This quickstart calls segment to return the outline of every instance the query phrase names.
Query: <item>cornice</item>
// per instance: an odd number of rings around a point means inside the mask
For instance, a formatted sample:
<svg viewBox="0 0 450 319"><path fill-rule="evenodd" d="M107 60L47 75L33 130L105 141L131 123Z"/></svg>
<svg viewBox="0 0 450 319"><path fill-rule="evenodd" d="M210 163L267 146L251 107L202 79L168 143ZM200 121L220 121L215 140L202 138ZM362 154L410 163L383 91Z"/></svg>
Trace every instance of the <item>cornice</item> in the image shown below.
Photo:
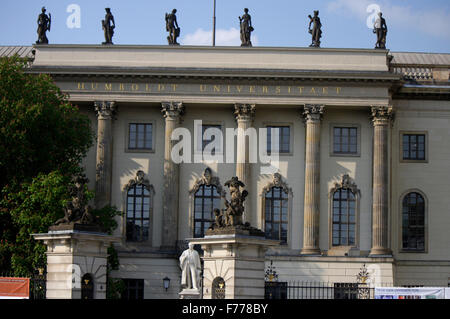
<svg viewBox="0 0 450 319"><path fill-rule="evenodd" d="M120 79L126 77L145 79L153 78L156 79L166 79L171 80L175 79L200 80L208 79L215 80L250 80L277 81L281 80L290 81L335 81L350 82L354 81L361 82L377 82L390 83L400 81L403 76L385 71L353 71L331 70L300 70L278 69L258 69L222 68L199 68L143 67L125 67L67 66L62 67L46 66L33 66L26 72L33 73L45 73L60 78L70 78L79 77L96 78L103 77Z"/></svg>

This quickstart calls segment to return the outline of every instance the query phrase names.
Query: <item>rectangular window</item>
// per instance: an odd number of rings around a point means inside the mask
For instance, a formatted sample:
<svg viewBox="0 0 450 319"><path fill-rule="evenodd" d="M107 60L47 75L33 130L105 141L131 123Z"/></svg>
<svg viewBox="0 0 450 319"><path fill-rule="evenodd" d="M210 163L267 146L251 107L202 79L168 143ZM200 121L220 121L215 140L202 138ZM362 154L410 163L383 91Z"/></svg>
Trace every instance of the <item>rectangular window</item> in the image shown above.
<svg viewBox="0 0 450 319"><path fill-rule="evenodd" d="M358 127L333 127L333 154L343 154L358 155Z"/></svg>
<svg viewBox="0 0 450 319"><path fill-rule="evenodd" d="M425 139L425 134L402 134L402 151L403 155L402 156L403 160L425 160L425 150L426 144Z"/></svg>
<svg viewBox="0 0 450 319"><path fill-rule="evenodd" d="M152 128L153 125L150 123L129 123L128 142L128 150L146 150L148 151L153 149L152 140L153 135Z"/></svg>
<svg viewBox="0 0 450 319"><path fill-rule="evenodd" d="M279 140L279 152L280 154L285 153L290 153L290 126L267 126L267 154L270 155L272 149L271 145L272 141L272 129L276 129L278 130Z"/></svg>
<svg viewBox="0 0 450 319"><path fill-rule="evenodd" d="M144 280L142 279L122 279L125 285L125 288L122 294L122 299L129 300L140 300L144 299Z"/></svg>

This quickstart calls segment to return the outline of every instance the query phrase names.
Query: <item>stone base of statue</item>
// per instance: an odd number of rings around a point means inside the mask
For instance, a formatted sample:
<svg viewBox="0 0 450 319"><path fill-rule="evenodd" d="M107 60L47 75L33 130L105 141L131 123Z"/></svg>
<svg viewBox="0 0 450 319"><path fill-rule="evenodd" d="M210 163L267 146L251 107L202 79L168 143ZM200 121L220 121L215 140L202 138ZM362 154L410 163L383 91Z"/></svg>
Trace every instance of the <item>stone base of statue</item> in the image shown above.
<svg viewBox="0 0 450 319"><path fill-rule="evenodd" d="M263 232L247 225L232 226L220 227L216 229L208 230L204 238L196 238L189 241L192 243L200 245L204 252L203 261L204 261L203 278L203 299L263 299L265 286L265 252L271 246L279 245L279 241L269 240L265 239Z"/></svg>
<svg viewBox="0 0 450 319"><path fill-rule="evenodd" d="M96 226L88 225L73 224L71 225L60 225L50 227L49 233L33 234L33 237L37 240L43 241L47 248L47 264L46 299L106 299L106 293L107 249L112 242L119 242L120 238L111 236L104 233L96 232Z"/></svg>
<svg viewBox="0 0 450 319"><path fill-rule="evenodd" d="M183 289L179 294L180 299L201 299L201 291L197 289Z"/></svg>

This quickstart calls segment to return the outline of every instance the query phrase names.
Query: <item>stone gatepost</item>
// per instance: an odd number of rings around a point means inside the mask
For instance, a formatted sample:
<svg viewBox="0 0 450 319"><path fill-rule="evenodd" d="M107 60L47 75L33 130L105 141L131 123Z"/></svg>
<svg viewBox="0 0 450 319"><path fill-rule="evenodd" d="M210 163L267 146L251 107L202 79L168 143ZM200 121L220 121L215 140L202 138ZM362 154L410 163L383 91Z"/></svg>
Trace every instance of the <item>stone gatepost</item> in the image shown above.
<svg viewBox="0 0 450 319"><path fill-rule="evenodd" d="M77 230L75 226L71 229L65 230L51 230L47 233L37 234L33 234L34 240L42 240L47 247L47 266L46 299L81 299L83 290L83 298L92 299L106 299L106 293L107 249L112 242L119 242L120 238L101 233L89 231Z"/></svg>
<svg viewBox="0 0 450 319"><path fill-rule="evenodd" d="M203 279L203 299L263 299L265 291L265 252L271 246L279 245L279 241L269 240L265 239L263 234L253 235L247 230L235 229L227 234L208 235L203 238L190 239L190 243L199 244L204 251L203 262L204 260Z"/></svg>

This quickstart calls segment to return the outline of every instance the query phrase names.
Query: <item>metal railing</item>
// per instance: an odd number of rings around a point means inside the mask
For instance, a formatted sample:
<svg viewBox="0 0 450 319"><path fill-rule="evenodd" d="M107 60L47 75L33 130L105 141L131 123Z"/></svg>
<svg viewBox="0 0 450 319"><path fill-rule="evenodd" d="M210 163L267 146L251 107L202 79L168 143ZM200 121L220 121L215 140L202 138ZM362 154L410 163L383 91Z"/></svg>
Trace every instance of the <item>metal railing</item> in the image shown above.
<svg viewBox="0 0 450 319"><path fill-rule="evenodd" d="M266 282L265 289L265 298L268 299L374 299L374 292L375 288L356 283L339 283L317 282Z"/></svg>

